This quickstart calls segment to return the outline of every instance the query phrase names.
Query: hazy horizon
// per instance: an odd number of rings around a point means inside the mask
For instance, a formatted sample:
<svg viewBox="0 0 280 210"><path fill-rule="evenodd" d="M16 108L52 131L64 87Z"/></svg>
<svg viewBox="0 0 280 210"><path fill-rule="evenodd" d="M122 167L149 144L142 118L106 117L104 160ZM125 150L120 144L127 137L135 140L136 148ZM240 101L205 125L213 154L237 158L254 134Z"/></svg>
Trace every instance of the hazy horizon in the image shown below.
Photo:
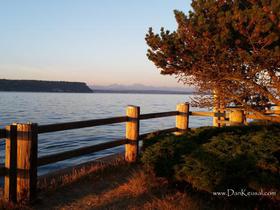
<svg viewBox="0 0 280 210"><path fill-rule="evenodd" d="M128 85L139 84L155 86L178 87L184 87L173 77L160 75L159 71L146 57L147 46L144 39L149 27L153 27L157 31L163 26L171 30L176 29L176 22L172 10L177 9L186 12L190 11L190 1L178 0L162 2L161 0L133 2L127 0L119 1L106 0L101 2L86 0L80 1L68 0L40 2L34 0L18 1L2 2L0 10L0 26L2 30L0 37L1 48L0 53L0 78L13 79L58 80L85 82L89 85L109 85L113 84Z"/></svg>
<svg viewBox="0 0 280 210"><path fill-rule="evenodd" d="M122 84L118 83L100 84L88 84L88 83L84 81L70 80L58 80L60 79L54 80L34 79L24 78L25 79L14 78L16 79L4 78L0 78L0 80L27 80L42 81L49 82L47 81L54 82L77 82L86 83L87 86L92 87L111 87L115 86L128 87L132 87L136 86L140 87L142 86L145 88L151 87L154 88L164 88L187 89L194 89L194 87L183 85L180 86L176 85L178 86L158 85L148 85L140 83Z"/></svg>

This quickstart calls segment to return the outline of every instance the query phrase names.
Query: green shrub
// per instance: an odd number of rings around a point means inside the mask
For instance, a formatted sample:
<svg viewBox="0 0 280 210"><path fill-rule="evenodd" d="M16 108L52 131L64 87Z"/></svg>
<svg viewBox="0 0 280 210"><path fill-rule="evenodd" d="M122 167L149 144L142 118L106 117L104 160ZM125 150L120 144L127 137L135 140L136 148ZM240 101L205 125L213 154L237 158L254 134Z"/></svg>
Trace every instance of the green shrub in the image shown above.
<svg viewBox="0 0 280 210"><path fill-rule="evenodd" d="M277 191L280 187L280 168L279 164L280 142L280 125L253 125L252 126L213 128L207 127L197 129L185 135L179 137L172 135L150 138L150 144L142 154L142 161L146 169L153 172L158 176L164 177L177 181L186 182L192 185L196 189L209 192L226 190L227 189L241 189L245 188L255 190L267 189Z"/></svg>

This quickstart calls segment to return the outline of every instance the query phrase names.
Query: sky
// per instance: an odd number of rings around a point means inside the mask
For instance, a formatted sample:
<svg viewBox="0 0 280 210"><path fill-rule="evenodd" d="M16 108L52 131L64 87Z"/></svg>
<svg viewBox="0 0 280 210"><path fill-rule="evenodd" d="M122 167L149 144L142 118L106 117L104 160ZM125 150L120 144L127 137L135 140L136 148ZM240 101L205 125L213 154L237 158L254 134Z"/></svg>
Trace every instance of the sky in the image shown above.
<svg viewBox="0 0 280 210"><path fill-rule="evenodd" d="M175 30L177 26L173 12L174 8L187 13L190 9L190 0L83 0L49 0L45 1L31 0L0 0L0 78L11 79L33 79L48 80L81 81L91 85L98 85L121 84L128 85L138 83L147 85L177 87L181 86L174 77L160 75L160 71L146 57L147 46L145 42L145 35L151 26L157 33L162 26L170 30Z"/></svg>

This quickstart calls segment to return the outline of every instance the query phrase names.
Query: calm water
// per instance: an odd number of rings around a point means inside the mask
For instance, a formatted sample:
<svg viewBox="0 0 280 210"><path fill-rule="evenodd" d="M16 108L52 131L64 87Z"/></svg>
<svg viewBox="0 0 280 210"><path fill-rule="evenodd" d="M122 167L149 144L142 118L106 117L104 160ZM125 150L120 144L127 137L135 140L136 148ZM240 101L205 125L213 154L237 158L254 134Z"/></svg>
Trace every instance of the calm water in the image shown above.
<svg viewBox="0 0 280 210"><path fill-rule="evenodd" d="M144 94L82 94L60 93L32 93L0 92L0 105L1 109L0 120L0 128L13 122L35 122L40 125L54 123L94 119L118 116L125 116L126 105L137 105L141 107L141 114L145 113L169 111L174 111L177 103L188 101L190 96L182 95L166 95ZM105 126L51 133L39 135L39 156L75 149L81 147L92 145L124 137L125 133L125 125L123 123ZM50 171L70 166L112 154L123 150L123 145L117 148L105 150L104 151L68 160L45 166L39 168L39 174L43 174ZM140 133L144 133L175 126L175 117L162 118L142 121L140 125ZM190 127L195 127L211 125L212 119L205 117L191 117L190 122ZM3 163L4 159L4 142L2 138L0 141L0 162ZM193 111L198 109L191 108Z"/></svg>

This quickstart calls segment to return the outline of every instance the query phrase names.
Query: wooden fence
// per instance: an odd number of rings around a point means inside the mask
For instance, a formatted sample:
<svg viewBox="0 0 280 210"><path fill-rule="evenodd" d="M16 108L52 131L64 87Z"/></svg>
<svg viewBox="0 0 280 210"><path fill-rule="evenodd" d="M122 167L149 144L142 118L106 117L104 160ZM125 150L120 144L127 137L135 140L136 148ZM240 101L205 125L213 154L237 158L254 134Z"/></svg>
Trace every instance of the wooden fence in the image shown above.
<svg viewBox="0 0 280 210"><path fill-rule="evenodd" d="M189 116L196 116L213 117L213 125L217 126L228 125L237 125L246 123L246 118L259 119L260 117L247 113L240 109L232 109L222 112L195 112L189 111L189 103L177 104L176 111L165 112L145 114L140 114L140 107L134 106L128 106L126 110L126 116L117 117L84 121L80 121L46 125L38 125L35 123L29 123L25 124L17 123L8 126L4 129L0 129L0 139L5 137L5 165L0 165L0 176L4 176L4 198L6 201L17 202L25 200L30 201L36 199L37 175L37 167L76 157L123 145L125 145L125 160L128 162L135 162L139 156L139 141L146 139L149 135L154 134L174 133L176 135L180 135L186 132L189 128ZM38 134L98 126L107 125L117 123L123 123L126 122L126 134L125 138L85 147L46 156L38 157ZM139 135L139 120L176 116L176 127L161 130L149 133ZM273 121L280 122L279 116L274 116L280 112L277 110L273 111L269 110L267 114L273 116L269 116Z"/></svg>

